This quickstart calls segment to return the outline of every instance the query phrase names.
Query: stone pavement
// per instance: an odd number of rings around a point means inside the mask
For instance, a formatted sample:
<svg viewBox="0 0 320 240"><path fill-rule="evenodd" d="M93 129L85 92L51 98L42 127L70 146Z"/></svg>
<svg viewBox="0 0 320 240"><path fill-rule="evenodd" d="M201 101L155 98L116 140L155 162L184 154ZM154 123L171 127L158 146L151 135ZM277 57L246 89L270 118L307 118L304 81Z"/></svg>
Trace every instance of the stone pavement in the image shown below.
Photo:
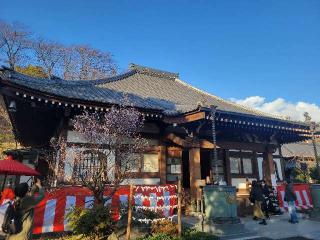
<svg viewBox="0 0 320 240"><path fill-rule="evenodd" d="M230 224L210 225L204 226L204 230L211 232L219 236L221 240L275 240L273 239L282 240L320 240L320 219L316 220L313 220L304 215L300 215L299 224L290 224L288 221L288 216L289 215L285 214L280 216L272 216L270 220L267 220L268 225L258 225L259 221L253 221L251 217L241 218L241 224ZM199 217L183 216L183 226L195 227L201 230L201 223ZM0 240L4 239L4 236L0 234Z"/></svg>
<svg viewBox="0 0 320 240"><path fill-rule="evenodd" d="M259 225L257 221L253 221L251 217L249 218L242 218L241 220L244 225L246 229L249 229L254 232L261 237L272 239L284 239L292 237L303 237L309 239L320 240L320 221L314 221L308 218L304 215L300 215L299 224L290 224L288 221L288 214L278 216L272 216L270 220L266 221L268 222L268 226Z"/></svg>
<svg viewBox="0 0 320 240"><path fill-rule="evenodd" d="M270 220L266 221L269 223L266 226L258 224L258 221L253 221L251 217L241 218L241 224L206 225L204 226L204 230L215 234L219 236L223 240L270 240L274 239L289 240L305 240L309 239L316 240L320 240L320 221L315 221L310 219L305 215L300 215L299 224L290 224L288 221L288 216L289 215L285 214L280 216L272 216ZM184 217L183 219L184 225L193 226L201 230L200 220L195 217Z"/></svg>

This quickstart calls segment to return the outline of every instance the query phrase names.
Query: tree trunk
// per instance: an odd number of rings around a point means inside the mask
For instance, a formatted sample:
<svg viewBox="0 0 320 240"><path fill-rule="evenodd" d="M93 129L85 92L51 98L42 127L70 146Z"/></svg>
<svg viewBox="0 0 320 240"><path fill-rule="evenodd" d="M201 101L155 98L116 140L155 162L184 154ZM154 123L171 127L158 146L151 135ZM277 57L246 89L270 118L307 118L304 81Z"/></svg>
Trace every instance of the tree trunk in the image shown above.
<svg viewBox="0 0 320 240"><path fill-rule="evenodd" d="M98 205L102 205L104 204L103 197L103 192L99 191L100 190L97 190L93 191L93 192L95 200L95 204Z"/></svg>

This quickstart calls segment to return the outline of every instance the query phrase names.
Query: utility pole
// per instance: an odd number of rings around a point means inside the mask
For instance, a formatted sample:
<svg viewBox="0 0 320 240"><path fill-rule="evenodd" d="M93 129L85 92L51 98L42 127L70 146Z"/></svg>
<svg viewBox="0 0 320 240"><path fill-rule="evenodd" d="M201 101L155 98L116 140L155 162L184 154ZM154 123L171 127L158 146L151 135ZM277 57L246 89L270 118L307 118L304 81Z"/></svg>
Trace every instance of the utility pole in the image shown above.
<svg viewBox="0 0 320 240"><path fill-rule="evenodd" d="M316 143L315 139L315 135L316 123L314 122L310 122L310 128L312 140L312 142L314 150L315 157L317 170L318 174L318 176L320 176L320 172L319 159L317 151Z"/></svg>

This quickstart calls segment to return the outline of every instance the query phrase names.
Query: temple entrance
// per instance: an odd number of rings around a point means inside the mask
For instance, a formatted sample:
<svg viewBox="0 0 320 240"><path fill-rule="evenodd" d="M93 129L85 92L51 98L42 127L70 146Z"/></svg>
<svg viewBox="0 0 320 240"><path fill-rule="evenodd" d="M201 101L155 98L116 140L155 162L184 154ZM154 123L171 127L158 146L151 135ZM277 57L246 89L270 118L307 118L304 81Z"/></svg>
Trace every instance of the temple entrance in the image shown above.
<svg viewBox="0 0 320 240"><path fill-rule="evenodd" d="M187 150L183 150L182 153L182 184L183 188L190 188L190 177L189 160L189 151Z"/></svg>
<svg viewBox="0 0 320 240"><path fill-rule="evenodd" d="M208 176L210 177L211 161L211 150L201 149L200 153L200 157L201 175L201 179L206 179L207 175Z"/></svg>

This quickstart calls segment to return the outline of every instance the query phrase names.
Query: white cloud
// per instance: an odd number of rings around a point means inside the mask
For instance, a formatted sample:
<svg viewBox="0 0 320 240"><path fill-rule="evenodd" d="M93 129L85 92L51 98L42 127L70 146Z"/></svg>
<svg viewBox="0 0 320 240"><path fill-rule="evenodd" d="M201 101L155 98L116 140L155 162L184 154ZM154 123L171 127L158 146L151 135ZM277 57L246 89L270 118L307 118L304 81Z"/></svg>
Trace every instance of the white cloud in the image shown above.
<svg viewBox="0 0 320 240"><path fill-rule="evenodd" d="M252 96L244 99L231 99L231 101L235 102L242 105L262 111L268 113L285 117L289 116L293 120L297 120L304 121L303 113L308 112L314 121L320 121L320 106L313 103L301 102L293 103L289 102L282 98L278 98L272 101L267 102L265 98L260 96Z"/></svg>

